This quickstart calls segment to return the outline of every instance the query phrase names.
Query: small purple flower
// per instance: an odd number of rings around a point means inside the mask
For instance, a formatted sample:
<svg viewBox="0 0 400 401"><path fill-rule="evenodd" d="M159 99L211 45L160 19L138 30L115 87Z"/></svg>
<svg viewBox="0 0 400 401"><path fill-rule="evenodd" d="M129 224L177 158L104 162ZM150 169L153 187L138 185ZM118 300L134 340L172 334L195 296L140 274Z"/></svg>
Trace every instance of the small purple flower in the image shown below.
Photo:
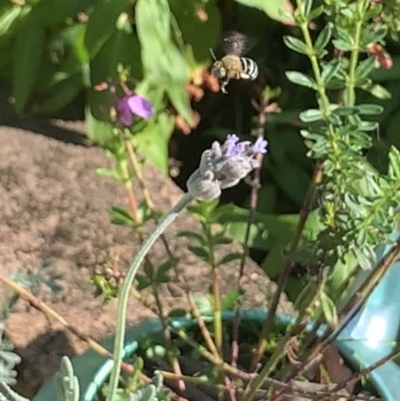
<svg viewBox="0 0 400 401"><path fill-rule="evenodd" d="M224 144L222 149L223 153L227 156L234 156L239 154L240 150L237 145L240 139L236 134L229 134Z"/></svg>
<svg viewBox="0 0 400 401"><path fill-rule="evenodd" d="M258 153L265 154L267 151L266 147L267 149L268 142L264 139L261 137L259 137L254 144L252 149L254 153Z"/></svg>
<svg viewBox="0 0 400 401"><path fill-rule="evenodd" d="M230 134L222 145L216 141L212 144L211 148L203 152L201 159L199 168L192 174L187 183L188 191L195 198L201 200L211 200L218 197L223 189L232 187L238 184L240 180L250 173L254 169L258 167L259 163L255 157L259 153L266 153L267 141L259 137L253 145L250 141L245 141L239 142L239 137L234 134Z"/></svg>
<svg viewBox="0 0 400 401"><path fill-rule="evenodd" d="M127 126L132 126L134 116L140 117L144 119L148 119L152 117L154 113L154 109L152 103L148 100L139 95L127 95L120 99L119 99L116 105L117 115L118 113L118 119L122 125Z"/></svg>

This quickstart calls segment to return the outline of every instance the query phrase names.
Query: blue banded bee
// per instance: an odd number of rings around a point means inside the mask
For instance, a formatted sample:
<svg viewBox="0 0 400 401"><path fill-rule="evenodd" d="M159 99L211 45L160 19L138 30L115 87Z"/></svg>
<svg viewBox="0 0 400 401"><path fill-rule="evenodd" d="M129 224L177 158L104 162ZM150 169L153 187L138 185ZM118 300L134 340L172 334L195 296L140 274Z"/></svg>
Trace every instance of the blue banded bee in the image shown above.
<svg viewBox="0 0 400 401"><path fill-rule="evenodd" d="M223 38L222 48L225 54L219 61L212 50L210 48L210 52L214 60L211 70L211 73L219 79L221 83L221 90L225 95L227 92L226 87L231 79L237 79L254 80L258 77L259 71L257 63L251 59L246 57L241 57L254 47L255 41L244 35L238 32L231 31Z"/></svg>

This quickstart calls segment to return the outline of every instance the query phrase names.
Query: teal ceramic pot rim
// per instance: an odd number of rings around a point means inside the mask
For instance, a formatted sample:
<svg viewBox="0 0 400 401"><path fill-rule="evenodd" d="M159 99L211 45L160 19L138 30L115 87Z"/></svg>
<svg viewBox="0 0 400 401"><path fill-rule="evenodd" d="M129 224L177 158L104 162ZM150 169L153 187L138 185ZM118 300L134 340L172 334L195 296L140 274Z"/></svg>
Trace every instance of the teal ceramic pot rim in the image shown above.
<svg viewBox="0 0 400 401"><path fill-rule="evenodd" d="M92 350L89 350L84 353L72 359L75 374L78 378L81 391L80 401L93 401L96 394L107 380L110 374L113 364L113 360L106 360ZM125 339L124 354L124 358L131 356L136 350L138 346L137 339L142 338L147 335L156 333L161 331L162 327L159 319L151 319L142 322L127 329ZM32 401L56 401L57 393L54 375L39 391ZM240 310L240 318L263 322L269 314L265 311L251 309L253 310ZM342 345L340 348L346 359L355 366L363 365L356 355L348 349ZM173 318L170 323L176 327L189 327L197 323L195 321L184 318ZM376 381L373 376L372 379L377 390L386 401L393 401L389 398L386 398L385 383L380 380ZM283 324L288 324L293 322L293 316L282 314L276 314L276 322ZM100 343L111 352L113 348L114 337L110 337ZM224 311L222 315L224 320L232 320L236 314L232 311ZM307 330L311 330L312 325L307 326ZM400 397L395 401L400 401ZM321 329L319 334L323 333ZM340 337L338 341L340 344Z"/></svg>
<svg viewBox="0 0 400 401"><path fill-rule="evenodd" d="M93 381L88 386L86 390L82 395L81 401L92 401L99 390L109 377L113 364L113 360L108 360L100 367L93 378ZM242 319L247 319L262 322L267 318L267 312L259 310L243 310L240 314ZM136 326L140 336L146 335L162 331L160 320L156 319L143 323L150 323L151 327L145 331L142 328L142 323ZM177 328L187 328L196 324L195 321L184 318L171 319L171 325ZM137 341L131 341L124 347L124 358L133 354L136 350L138 345ZM290 316L285 315L281 315L277 316L277 321L283 324L288 324L294 319ZM235 313L232 311L225 311L221 314L224 320L233 320ZM130 337L127 332L127 338L138 338L138 335Z"/></svg>

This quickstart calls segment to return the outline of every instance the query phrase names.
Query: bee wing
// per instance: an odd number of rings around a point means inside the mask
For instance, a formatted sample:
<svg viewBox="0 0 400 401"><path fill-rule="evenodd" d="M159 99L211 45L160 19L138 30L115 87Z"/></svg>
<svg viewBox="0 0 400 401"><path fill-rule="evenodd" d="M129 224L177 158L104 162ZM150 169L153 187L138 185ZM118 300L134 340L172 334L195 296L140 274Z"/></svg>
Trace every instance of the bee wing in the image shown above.
<svg viewBox="0 0 400 401"><path fill-rule="evenodd" d="M222 47L226 55L227 54L241 56L248 52L255 46L256 42L255 38L248 36L236 31L230 31L225 33L222 44Z"/></svg>

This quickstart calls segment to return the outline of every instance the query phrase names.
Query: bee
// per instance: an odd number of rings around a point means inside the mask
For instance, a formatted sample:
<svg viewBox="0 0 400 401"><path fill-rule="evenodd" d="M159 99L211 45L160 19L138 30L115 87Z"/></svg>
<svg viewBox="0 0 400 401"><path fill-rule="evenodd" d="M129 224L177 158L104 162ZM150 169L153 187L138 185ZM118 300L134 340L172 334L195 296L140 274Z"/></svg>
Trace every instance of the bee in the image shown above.
<svg viewBox="0 0 400 401"><path fill-rule="evenodd" d="M225 95L227 92L226 87L231 79L235 79L254 80L258 77L259 71L257 63L251 59L246 57L241 57L254 47L255 41L245 35L231 30L223 39L222 48L225 54L219 61L216 57L212 49L209 50L214 61L210 72L221 81L221 90Z"/></svg>

